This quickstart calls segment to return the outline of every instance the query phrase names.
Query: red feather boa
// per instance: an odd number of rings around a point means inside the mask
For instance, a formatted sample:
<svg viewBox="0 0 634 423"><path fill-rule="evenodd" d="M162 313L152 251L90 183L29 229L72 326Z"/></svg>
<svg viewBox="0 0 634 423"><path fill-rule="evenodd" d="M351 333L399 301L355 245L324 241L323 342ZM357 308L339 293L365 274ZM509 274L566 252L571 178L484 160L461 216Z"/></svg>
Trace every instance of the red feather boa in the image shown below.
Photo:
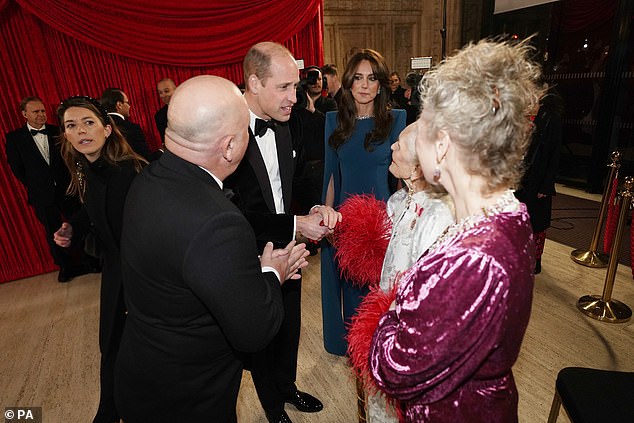
<svg viewBox="0 0 634 423"><path fill-rule="evenodd" d="M347 335L349 360L356 377L361 381L367 393L374 395L380 391L372 376L369 361L370 346L379 322L384 313L388 311L390 306L395 301L398 284L397 282L389 292L385 292L378 286L372 287L358 308L349 326ZM386 396L387 407L392 406L396 412L399 422L404 422L403 411L398 401L394 398Z"/></svg>
<svg viewBox="0 0 634 423"><path fill-rule="evenodd" d="M369 364L369 352L374 333L383 314L387 312L390 306L396 297L397 286L396 284L390 292L385 292L379 287L372 287L360 305L359 305L348 329L347 339L348 343L348 354L352 368L365 385L369 392L377 392L378 388L375 383L371 375Z"/></svg>
<svg viewBox="0 0 634 423"><path fill-rule="evenodd" d="M351 281L354 285L363 286L371 286L378 285L381 275L382 265L390 238L392 228L386 209L386 203L377 199L371 195L360 194L351 196L340 205L339 211L342 215L342 221L336 225L334 235L335 257L338 262L342 276Z"/></svg>

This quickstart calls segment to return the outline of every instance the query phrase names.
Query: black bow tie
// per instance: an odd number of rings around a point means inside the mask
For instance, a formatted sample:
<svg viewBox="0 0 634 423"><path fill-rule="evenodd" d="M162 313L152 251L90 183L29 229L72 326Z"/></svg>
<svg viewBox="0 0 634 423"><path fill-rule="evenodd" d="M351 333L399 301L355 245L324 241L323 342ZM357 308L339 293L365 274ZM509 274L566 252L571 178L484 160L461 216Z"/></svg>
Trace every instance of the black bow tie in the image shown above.
<svg viewBox="0 0 634 423"><path fill-rule="evenodd" d="M36 136L38 134L42 134L47 135L47 133L46 129L42 129L38 130L34 129L30 129L30 132L32 136Z"/></svg>
<svg viewBox="0 0 634 423"><path fill-rule="evenodd" d="M255 135L259 136L260 137L264 136L264 135L269 128L273 130L274 132L276 129L276 125L274 121L272 120L267 121L262 119L256 118L255 125Z"/></svg>

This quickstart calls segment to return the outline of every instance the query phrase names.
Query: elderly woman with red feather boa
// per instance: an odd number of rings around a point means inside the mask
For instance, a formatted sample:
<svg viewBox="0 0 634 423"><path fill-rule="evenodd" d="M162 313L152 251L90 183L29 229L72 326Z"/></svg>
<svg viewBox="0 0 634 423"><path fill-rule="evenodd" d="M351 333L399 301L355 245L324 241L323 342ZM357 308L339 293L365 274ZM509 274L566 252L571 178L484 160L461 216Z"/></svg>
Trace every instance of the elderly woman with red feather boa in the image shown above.
<svg viewBox="0 0 634 423"><path fill-rule="evenodd" d="M386 310L393 298L393 289L401 273L408 269L435 241L438 237L454 220L451 201L444 191L435 189L425 181L414 149L418 126L411 124L402 131L397 142L392 145L392 161L388 170L406 186L393 194L386 204L372 198L352 196L341 206L342 222L335 230L335 244L340 268L352 281L374 285L353 320L354 324L348 336L350 355L356 355L360 347L367 357L369 338L377 326L378 318L374 301L384 302L389 298L382 310ZM386 405L385 398L374 389L367 394L367 423L389 423L398 421L395 411ZM359 337L367 340L364 346L356 342ZM389 236L384 236L385 230Z"/></svg>
<svg viewBox="0 0 634 423"><path fill-rule="evenodd" d="M364 357L362 350L352 357L355 366L391 400L396 402L405 422L458 423L517 422L518 395L511 369L517 358L530 315L534 277L534 246L530 221L525 207L512 194L521 177L521 162L529 144L532 128L528 115L544 91L539 84L540 68L530 60L532 52L527 41L517 43L485 40L469 45L425 75L422 93L423 110L418 122L417 153L426 181L445 188L454 201L457 222L449 227L436 242L398 281L395 300L381 316Z"/></svg>

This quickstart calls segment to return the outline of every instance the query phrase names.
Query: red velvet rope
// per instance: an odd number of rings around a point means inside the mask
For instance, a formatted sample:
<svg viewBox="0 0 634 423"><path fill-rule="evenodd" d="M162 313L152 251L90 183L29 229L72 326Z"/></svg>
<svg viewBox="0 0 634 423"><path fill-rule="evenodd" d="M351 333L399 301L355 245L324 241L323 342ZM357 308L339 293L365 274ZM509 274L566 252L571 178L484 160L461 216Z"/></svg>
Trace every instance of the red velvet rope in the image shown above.
<svg viewBox="0 0 634 423"><path fill-rule="evenodd" d="M632 249L632 246L634 242L634 227L632 227L632 217L630 217L631 234L630 235L630 250L631 248L630 255L630 260L631 260L630 264L632 272L633 280L634 278L634 264L633 266L634 260L634 249Z"/></svg>
<svg viewBox="0 0 634 423"><path fill-rule="evenodd" d="M608 204L608 210L606 222L606 226L604 236L604 252L609 253L611 249L615 234L619 216L621 203L616 201L615 201L617 192L618 182L618 176L616 176L612 182L612 186Z"/></svg>

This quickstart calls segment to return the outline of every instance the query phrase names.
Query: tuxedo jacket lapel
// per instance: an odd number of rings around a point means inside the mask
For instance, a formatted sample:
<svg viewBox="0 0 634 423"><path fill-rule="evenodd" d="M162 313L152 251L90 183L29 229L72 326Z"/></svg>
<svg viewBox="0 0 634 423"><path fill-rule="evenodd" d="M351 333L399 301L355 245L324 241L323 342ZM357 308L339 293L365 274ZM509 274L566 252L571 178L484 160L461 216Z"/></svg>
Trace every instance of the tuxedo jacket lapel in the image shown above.
<svg viewBox="0 0 634 423"><path fill-rule="evenodd" d="M292 186L294 167L294 161L292 144L289 130L287 126L279 125L276 132L276 143L282 190L285 211L287 214L290 210L292 190Z"/></svg>
<svg viewBox="0 0 634 423"><path fill-rule="evenodd" d="M23 129L23 133L24 147L28 150L28 154L31 158L33 160L40 162L40 166L41 165L48 167L50 165L47 164L38 147L35 140L31 134L28 128L25 126ZM49 160L51 159L52 153L54 146L49 135L47 135L48 142L49 146Z"/></svg>
<svg viewBox="0 0 634 423"><path fill-rule="evenodd" d="M249 143L245 155L246 160L249 162L257 178L257 183L259 184L262 194L267 206L271 212L276 213L275 205L271 187L267 170L261 153L251 129L249 129Z"/></svg>

